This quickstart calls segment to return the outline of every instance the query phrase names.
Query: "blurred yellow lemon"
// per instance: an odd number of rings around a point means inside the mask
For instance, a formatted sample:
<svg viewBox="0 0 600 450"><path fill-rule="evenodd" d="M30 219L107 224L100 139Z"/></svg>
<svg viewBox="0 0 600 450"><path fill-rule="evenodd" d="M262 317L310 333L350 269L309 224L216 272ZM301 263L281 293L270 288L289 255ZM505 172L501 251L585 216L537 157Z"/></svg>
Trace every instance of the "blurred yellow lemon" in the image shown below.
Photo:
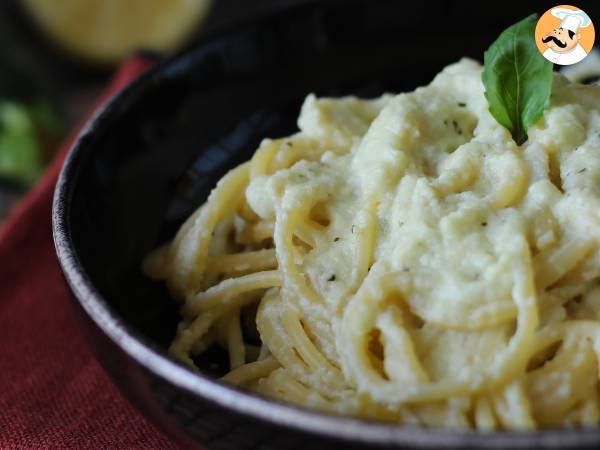
<svg viewBox="0 0 600 450"><path fill-rule="evenodd" d="M154 50L163 53L174 50L180 45L196 30L209 8L211 0L23 0L27 10L36 22L65 49L76 55L98 63L109 64L117 62L132 51L141 48Z"/></svg>

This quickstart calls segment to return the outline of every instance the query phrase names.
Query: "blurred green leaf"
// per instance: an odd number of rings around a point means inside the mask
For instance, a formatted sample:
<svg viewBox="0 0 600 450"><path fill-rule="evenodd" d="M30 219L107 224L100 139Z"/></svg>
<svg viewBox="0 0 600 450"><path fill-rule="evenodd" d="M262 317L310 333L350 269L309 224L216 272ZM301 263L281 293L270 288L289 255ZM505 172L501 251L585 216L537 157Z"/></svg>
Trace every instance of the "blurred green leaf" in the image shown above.
<svg viewBox="0 0 600 450"><path fill-rule="evenodd" d="M41 147L36 135L35 121L30 112L27 108L17 103L6 101L0 101L0 175L20 180L28 184L33 183L39 176L43 169L43 163Z"/></svg>

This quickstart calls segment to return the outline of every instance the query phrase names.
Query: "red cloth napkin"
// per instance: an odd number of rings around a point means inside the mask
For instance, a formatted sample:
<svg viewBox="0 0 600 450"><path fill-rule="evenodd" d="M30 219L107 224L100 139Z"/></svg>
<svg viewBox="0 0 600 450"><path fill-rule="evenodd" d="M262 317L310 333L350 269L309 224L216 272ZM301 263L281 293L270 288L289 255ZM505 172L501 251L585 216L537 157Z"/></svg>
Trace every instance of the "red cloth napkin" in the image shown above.
<svg viewBox="0 0 600 450"><path fill-rule="evenodd" d="M139 414L121 395L95 360L82 336L56 261L51 232L51 204L54 187L63 159L77 134L73 133L44 177L0 229L0 449L96 449L100 448L123 449L171 449L176 447ZM112 81L98 106L151 65L149 60L137 57L124 64Z"/></svg>

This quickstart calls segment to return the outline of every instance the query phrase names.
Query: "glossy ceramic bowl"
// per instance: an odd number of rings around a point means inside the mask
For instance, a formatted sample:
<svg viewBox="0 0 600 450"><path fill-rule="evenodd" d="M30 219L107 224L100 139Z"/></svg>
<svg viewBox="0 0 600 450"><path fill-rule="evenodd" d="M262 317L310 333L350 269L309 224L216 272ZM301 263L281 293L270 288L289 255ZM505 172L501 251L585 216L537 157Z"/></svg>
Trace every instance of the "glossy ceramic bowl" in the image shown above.
<svg viewBox="0 0 600 450"><path fill-rule="evenodd" d="M210 449L265 449L450 448L596 448L600 443L600 430L552 430L536 433L474 433L401 427L323 414L271 401L228 387L217 380L223 355L216 351L204 357L202 374L193 373L170 357L165 350L174 335L178 318L177 309L163 285L146 279L140 272L141 260L153 247L171 237L182 220L201 204L218 179L234 165L248 159L264 136L275 137L293 133L302 98L311 91L323 95L357 94L369 97L387 91L410 90L429 81L444 65L466 55L479 57L500 30L529 12L519 8L515 16L482 15L475 30L448 29L448 24L462 24L474 11L459 9L448 2L412 4L409 12L396 1L347 1L311 2L225 33L153 69L112 100L85 129L70 153L57 185L54 207L54 234L59 261L81 317L82 328L103 365L127 397L155 424L183 446Z"/></svg>

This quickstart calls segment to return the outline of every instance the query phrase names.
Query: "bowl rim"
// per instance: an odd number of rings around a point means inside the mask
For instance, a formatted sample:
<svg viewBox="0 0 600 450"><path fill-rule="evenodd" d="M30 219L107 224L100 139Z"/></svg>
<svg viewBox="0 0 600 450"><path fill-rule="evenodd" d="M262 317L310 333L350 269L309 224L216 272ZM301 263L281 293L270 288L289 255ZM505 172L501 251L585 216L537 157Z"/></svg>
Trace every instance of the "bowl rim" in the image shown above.
<svg viewBox="0 0 600 450"><path fill-rule="evenodd" d="M396 425L346 416L329 414L269 399L226 385L222 382L201 373L196 373L177 362L162 349L125 322L112 308L95 287L78 258L71 231L70 216L73 196L77 187L78 175L92 153L98 150L93 144L93 137L109 129L115 115L151 85L164 78L178 65L186 67L184 63L213 42L212 38L193 48L157 64L101 105L83 127L71 147L59 175L54 194L52 212L52 231L58 261L67 283L83 310L111 341L144 368L188 393L245 416L264 421L274 425L324 437L383 447L404 446L421 449L436 447L449 449L467 448L498 449L510 447L517 449L534 448L555 449L569 447L594 446L600 444L600 428L574 429L555 429L515 432L483 432Z"/></svg>

